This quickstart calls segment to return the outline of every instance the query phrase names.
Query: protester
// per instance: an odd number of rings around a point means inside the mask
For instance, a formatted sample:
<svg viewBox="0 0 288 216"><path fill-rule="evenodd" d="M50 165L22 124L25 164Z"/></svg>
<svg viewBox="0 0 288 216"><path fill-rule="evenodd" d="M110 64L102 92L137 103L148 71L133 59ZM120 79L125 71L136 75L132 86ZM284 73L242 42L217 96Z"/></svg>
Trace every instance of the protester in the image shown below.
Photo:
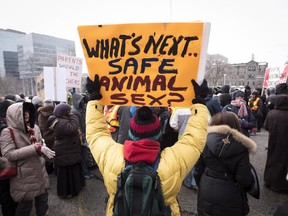
<svg viewBox="0 0 288 216"><path fill-rule="evenodd" d="M72 96L72 101L73 107L71 111L72 113L76 115L78 119L79 129L80 130L81 148L82 159L81 163L83 175L85 179L89 179L94 178L96 176L89 172L88 165L88 154L90 154L90 150L86 139L86 107L85 98L84 96L80 94L74 93Z"/></svg>
<svg viewBox="0 0 288 216"><path fill-rule="evenodd" d="M198 195L197 211L199 216L231 215L236 216L241 216L248 215L249 211L247 196L245 190L242 188L248 188L253 185L254 181L249 164L249 153L256 153L256 143L251 139L241 133L241 129L237 115L231 112L220 112L213 116L210 127L208 127L208 133L206 145L200 157L195 166L195 172L194 177L199 188Z"/></svg>
<svg viewBox="0 0 288 216"><path fill-rule="evenodd" d="M50 159L56 154L47 147L41 145L42 138L39 127L35 123L35 106L31 103L26 102L22 103L16 103L8 106L6 118L8 127L12 129L14 136L12 136L8 128L3 129L1 136L1 154L11 162L15 162L17 165L17 169L18 175L10 179L10 189L11 195L14 201L18 202L15 216L29 216L31 213L33 202L34 201L36 211L36 215L40 215L42 216L46 215L48 208L48 194L47 190L49 186L49 181L47 173L45 169L45 160L41 155L43 154Z"/></svg>
<svg viewBox="0 0 288 216"><path fill-rule="evenodd" d="M215 115L217 113L222 111L220 103L219 98L218 96L214 96L214 92L213 88L209 88L209 92L205 100L206 100L206 105L209 111L211 116Z"/></svg>
<svg viewBox="0 0 288 216"><path fill-rule="evenodd" d="M61 103L56 105L53 112L53 115L49 117L48 122L49 127L52 129L55 137L54 148L56 155L54 159L54 163L57 168L57 195L61 198L69 198L78 195L83 186L85 186L85 182L84 177L82 173L81 163L82 159L81 150L80 138L78 129L79 127L78 118L75 114L71 114L71 106L65 103Z"/></svg>
<svg viewBox="0 0 288 216"><path fill-rule="evenodd" d="M182 182L197 160L203 148L206 141L206 131L208 124L208 117L209 113L206 107L203 105L208 92L207 81L205 80L200 87L193 79L193 83L196 96L191 107L191 116L187 124L186 129L181 140L177 141L172 147L167 147L160 153L160 144L157 140L161 138L159 120L148 107L144 106L139 108L136 115L131 119L129 133L130 139L125 141L124 145L115 142L109 133L104 115L102 114L103 106L99 100L103 97L100 93L99 75L95 75L93 82L88 77L86 87L91 96L91 101L87 104L86 125L86 137L94 157L104 178L105 185L109 195L109 199L106 210L106 215L112 215L113 209L114 198L117 186L117 175L124 169L125 161L132 162L142 161L152 163L157 159L158 154L160 154L160 161L157 171L160 179L166 205L170 207L173 215L180 215L179 205L177 201L177 196L181 188Z"/></svg>
<svg viewBox="0 0 288 216"><path fill-rule="evenodd" d="M5 180L0 180L0 202L3 216L14 216L16 210L17 204L12 198L10 194L10 180L8 179L3 179ZM7 127L6 117L6 113L9 106L15 103L9 100L5 100L1 102L0 103L0 135L2 131L2 130ZM3 160L2 163L3 166L5 163L3 164Z"/></svg>
<svg viewBox="0 0 288 216"><path fill-rule="evenodd" d="M275 103L275 108L268 113L264 124L264 128L269 131L268 149L266 163L265 167L264 176L265 185L274 191L279 192L288 192L288 182L286 178L288 167L288 150L287 146L288 134L287 127L288 129L288 95L281 94L277 96Z"/></svg>
<svg viewBox="0 0 288 216"><path fill-rule="evenodd" d="M178 139L181 139L185 131L186 126L189 119L191 115L191 111L190 108L184 108L176 107L171 116L170 121L170 125L174 130L178 131L179 137L178 135ZM195 180L193 176L194 172L194 168L191 169L191 170L185 178L183 182L183 185L187 188L193 190L198 190ZM207 97L204 99L207 101L206 99Z"/></svg>
<svg viewBox="0 0 288 216"><path fill-rule="evenodd" d="M105 106L104 109L104 113L106 120L107 125L108 123L108 128L111 134L112 134L112 138L118 143L124 144L124 143L128 138L128 134L130 118L131 118L130 109L128 106L123 106L115 105L113 106Z"/></svg>
<svg viewBox="0 0 288 216"><path fill-rule="evenodd" d="M39 125L38 120L38 116L39 114L38 109L41 107L43 107L43 102L41 98L37 96L34 96L32 99L31 103L32 101L32 103L35 107L36 112L35 115L35 124L38 125Z"/></svg>
<svg viewBox="0 0 288 216"><path fill-rule="evenodd" d="M242 91L238 90L234 93L234 95L235 99L231 101L231 103L225 106L222 110L223 111L229 111L235 113L238 117L241 128L241 132L245 135L249 137L249 130L250 130L255 127L256 123L255 119L252 114L250 107L247 106L245 101L244 100L244 94Z"/></svg>
<svg viewBox="0 0 288 216"><path fill-rule="evenodd" d="M221 88L222 91L220 92L222 92L219 97L220 103L220 104L222 108L229 104L230 104L230 103L232 99L232 97L230 93L230 85L223 85Z"/></svg>
<svg viewBox="0 0 288 216"><path fill-rule="evenodd" d="M248 85L246 85L244 91L244 99L246 102L247 105L249 100L250 99L251 93L251 87Z"/></svg>
<svg viewBox="0 0 288 216"><path fill-rule="evenodd" d="M169 122L171 117L171 114L175 108L170 106L169 108L167 107L150 107L151 111L152 109L153 114L157 115L159 119L161 128L161 134L160 147L161 151L165 149L166 147L170 147L174 145L177 142L178 138L178 131L176 131L170 126Z"/></svg>
<svg viewBox="0 0 288 216"><path fill-rule="evenodd" d="M266 100L266 110L267 114L270 110L274 109L275 105L276 95L275 93L276 91L275 87L270 87L270 89L269 87L267 91L268 95L268 96Z"/></svg>
<svg viewBox="0 0 288 216"><path fill-rule="evenodd" d="M277 95L284 94L288 94L288 87L286 83L281 83L277 84L275 88L276 88L275 93Z"/></svg>
<svg viewBox="0 0 288 216"><path fill-rule="evenodd" d="M251 108L252 114L255 119L256 123L255 128L252 128L251 130L251 134L256 135L256 132L260 132L261 131L263 116L263 102L261 98L259 96L259 92L256 90L255 89L252 93L248 103L248 106Z"/></svg>
<svg viewBox="0 0 288 216"><path fill-rule="evenodd" d="M55 138L53 132L49 127L48 122L49 117L53 115L54 108L54 104L53 100L49 99L45 99L44 102L44 106L39 108L38 111L38 125L40 129L42 135L45 141L46 146L53 150L54 150L54 140ZM48 174L51 174L54 170L54 165L53 160L46 160L45 166Z"/></svg>

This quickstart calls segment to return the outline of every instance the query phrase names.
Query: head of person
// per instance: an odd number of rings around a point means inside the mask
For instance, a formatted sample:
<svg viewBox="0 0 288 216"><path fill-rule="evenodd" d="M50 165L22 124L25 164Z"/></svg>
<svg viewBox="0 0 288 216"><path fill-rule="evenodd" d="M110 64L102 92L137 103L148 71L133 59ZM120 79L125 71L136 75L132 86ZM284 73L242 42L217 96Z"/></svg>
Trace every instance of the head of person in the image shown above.
<svg viewBox="0 0 288 216"><path fill-rule="evenodd" d="M14 101L8 100L3 100L5 101L1 101L0 104L0 116L1 118L5 118L6 117L6 113L9 106L14 103Z"/></svg>
<svg viewBox="0 0 288 216"><path fill-rule="evenodd" d="M148 139L158 141L160 141L161 137L161 128L159 119L152 111L149 107L145 106L144 106L137 109L136 114L130 121L129 136L130 139L135 141L143 139Z"/></svg>
<svg viewBox="0 0 288 216"><path fill-rule="evenodd" d="M246 84L244 92L246 97L249 97L251 94L251 88L248 84L247 86Z"/></svg>
<svg viewBox="0 0 288 216"><path fill-rule="evenodd" d="M276 91L275 87L269 87L267 90L267 94L268 96L276 94L275 93L275 89Z"/></svg>
<svg viewBox="0 0 288 216"><path fill-rule="evenodd" d="M238 131L241 131L241 127L239 123L239 120L236 114L232 112L225 111L223 112L219 112L213 116L211 121L210 126L217 125L228 125L230 128L235 129Z"/></svg>
<svg viewBox="0 0 288 216"><path fill-rule="evenodd" d="M258 90L254 90L251 94L251 98L253 99L257 99L255 98L259 97L259 91Z"/></svg>
<svg viewBox="0 0 288 216"><path fill-rule="evenodd" d="M275 94L277 95L282 94L288 94L288 87L286 83L280 83L276 85L276 90Z"/></svg>
<svg viewBox="0 0 288 216"><path fill-rule="evenodd" d="M57 117L68 117L70 115L71 107L71 106L65 103L61 103L57 105L56 105L53 111L53 115Z"/></svg>
<svg viewBox="0 0 288 216"><path fill-rule="evenodd" d="M229 93L230 91L230 85L224 85L221 87L222 93Z"/></svg>
<svg viewBox="0 0 288 216"><path fill-rule="evenodd" d="M235 91L234 96L235 100L243 100L245 95L244 96L244 92L240 90L236 90L238 91Z"/></svg>
<svg viewBox="0 0 288 216"><path fill-rule="evenodd" d="M37 109L42 106L43 106L43 102L40 97L36 96L35 95L32 99L31 103L32 101L32 103L36 108Z"/></svg>
<svg viewBox="0 0 288 216"><path fill-rule="evenodd" d="M44 102L44 107L49 106L54 106L54 103L52 99L45 99Z"/></svg>

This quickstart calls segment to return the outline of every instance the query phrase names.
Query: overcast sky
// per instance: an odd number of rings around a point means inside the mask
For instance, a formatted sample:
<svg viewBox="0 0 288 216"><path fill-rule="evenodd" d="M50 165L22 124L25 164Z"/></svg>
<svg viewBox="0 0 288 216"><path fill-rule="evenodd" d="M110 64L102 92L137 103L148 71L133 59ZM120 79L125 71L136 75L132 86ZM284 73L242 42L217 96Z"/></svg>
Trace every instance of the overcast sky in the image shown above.
<svg viewBox="0 0 288 216"><path fill-rule="evenodd" d="M173 22L185 22L199 20L211 23L211 28L208 49L208 54L221 54L225 56L229 59L229 63L239 63L251 61L253 52L255 61L262 62L268 62L270 66L282 66L288 59L288 0L197 0L92 0L75 1L67 0L52 0L48 1L34 0L8 0L1 3L0 22L0 28L5 29L13 29L29 33L33 32L41 34L45 34L75 41L76 51L76 56L84 58L77 29L79 25L115 24L122 23L126 23Z"/></svg>

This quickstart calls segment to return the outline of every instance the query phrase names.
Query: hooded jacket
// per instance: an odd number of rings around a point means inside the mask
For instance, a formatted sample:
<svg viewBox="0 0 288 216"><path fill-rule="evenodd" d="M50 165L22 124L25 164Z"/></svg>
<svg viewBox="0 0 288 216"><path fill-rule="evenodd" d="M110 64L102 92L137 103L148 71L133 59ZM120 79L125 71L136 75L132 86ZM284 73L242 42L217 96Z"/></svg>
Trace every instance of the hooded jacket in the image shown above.
<svg viewBox="0 0 288 216"><path fill-rule="evenodd" d="M171 147L165 148L161 153L160 158L160 162L157 169L161 184L166 205L171 207L172 215L180 215L179 205L177 201L177 196L181 188L183 180L194 165L198 159L204 147L206 140L208 121L208 109L203 105L198 104L191 106L191 116L188 121L186 128L181 140L177 142ZM125 146L115 142L112 138L105 121L104 115L102 114L103 106L99 101L93 100L88 103L86 117L86 136L89 146L101 173L102 173L109 198L106 210L106 215L110 216L113 215L113 204L117 186L117 176L124 169L125 165L124 152ZM132 152L133 144L128 148L130 152ZM147 140L145 140L145 145L142 146L148 146ZM137 144L137 148L141 147Z"/></svg>
<svg viewBox="0 0 288 216"><path fill-rule="evenodd" d="M35 110L33 104L25 102L13 104L8 108L6 118L8 126L13 130L15 138L15 144L11 136L9 129L5 128L2 132L0 141L1 145L1 154L11 162L15 162L17 167L17 176L10 179L10 190L12 198L17 202L31 200L41 194L45 193L45 189L49 187L49 181L45 166L45 159L37 153L33 144L31 144L29 136L27 132L27 127L24 121L24 115L23 106L27 106L30 110L30 117L29 121L32 128L34 127L36 142L40 143L42 138L39 127L34 124Z"/></svg>
<svg viewBox="0 0 288 216"><path fill-rule="evenodd" d="M84 96L80 94L74 93L72 97L72 101L73 107L71 111L73 113L78 117L79 127L81 131L81 135L82 139L81 141L82 145L87 145L86 136L86 123L85 119L86 113L84 98Z"/></svg>
<svg viewBox="0 0 288 216"><path fill-rule="evenodd" d="M238 216L248 215L249 207L247 201L247 197L244 191L239 189L236 183L244 188L248 188L254 183L249 164L249 153L256 153L256 143L251 139L234 129L231 129L228 125L209 126L206 145L200 157L195 166L195 171L194 175L196 182L199 187L198 196L198 216L204 215L207 216L211 215L231 216L229 215Z"/></svg>
<svg viewBox="0 0 288 216"><path fill-rule="evenodd" d="M287 131L288 125L288 95L277 95L275 105L275 109L271 110L267 115L264 124L264 128L269 132L267 157L264 174L264 180L266 185L271 187L275 190L288 192L288 182L286 178L288 166L288 156L287 158L288 150L287 145L288 135Z"/></svg>

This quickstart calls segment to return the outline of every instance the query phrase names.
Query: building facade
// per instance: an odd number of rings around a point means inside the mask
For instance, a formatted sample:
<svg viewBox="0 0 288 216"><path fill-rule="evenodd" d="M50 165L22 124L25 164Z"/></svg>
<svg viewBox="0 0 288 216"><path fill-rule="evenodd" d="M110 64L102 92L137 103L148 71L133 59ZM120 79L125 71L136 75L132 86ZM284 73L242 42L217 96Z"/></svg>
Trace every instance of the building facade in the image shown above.
<svg viewBox="0 0 288 216"><path fill-rule="evenodd" d="M238 88L243 88L247 85L251 87L251 89L262 88L266 69L268 67L268 63L264 62L257 62L253 60L250 61L246 63L241 63L229 64L225 71L226 80L226 84Z"/></svg>
<svg viewBox="0 0 288 216"><path fill-rule="evenodd" d="M214 87L218 86L229 85L234 88L242 89L247 85L251 87L251 89L262 88L266 69L268 66L268 62L258 62L254 61L254 57L252 54L252 60L246 63L240 63L228 64L228 60L225 56L218 54L214 54L212 55L208 55L207 58L206 68L206 72L205 76L208 81L209 85Z"/></svg>
<svg viewBox="0 0 288 216"><path fill-rule="evenodd" d="M19 74L21 79L30 78L34 78L38 76L43 70L43 66L51 67L55 67L57 62L57 54L63 54L72 56L76 56L75 49L75 42L70 40L63 39L41 34L31 33L17 40L17 47L19 66Z"/></svg>
<svg viewBox="0 0 288 216"><path fill-rule="evenodd" d="M34 33L28 34L14 30L6 30L0 29L0 76L4 79L9 75L18 80L18 87L21 86L21 92L28 96L31 95L36 95L37 90L36 77L43 72L43 66L51 67L55 67L57 62L57 54L62 54L72 56L76 56L75 47L75 42L73 41L42 34ZM9 92L17 94L18 92Z"/></svg>
<svg viewBox="0 0 288 216"><path fill-rule="evenodd" d="M17 48L17 44L16 42L19 38L27 36L25 35L27 34L19 31L9 29L3 30L5 29L0 29L0 77L9 76L9 75L14 76L19 76L18 57Z"/></svg>

